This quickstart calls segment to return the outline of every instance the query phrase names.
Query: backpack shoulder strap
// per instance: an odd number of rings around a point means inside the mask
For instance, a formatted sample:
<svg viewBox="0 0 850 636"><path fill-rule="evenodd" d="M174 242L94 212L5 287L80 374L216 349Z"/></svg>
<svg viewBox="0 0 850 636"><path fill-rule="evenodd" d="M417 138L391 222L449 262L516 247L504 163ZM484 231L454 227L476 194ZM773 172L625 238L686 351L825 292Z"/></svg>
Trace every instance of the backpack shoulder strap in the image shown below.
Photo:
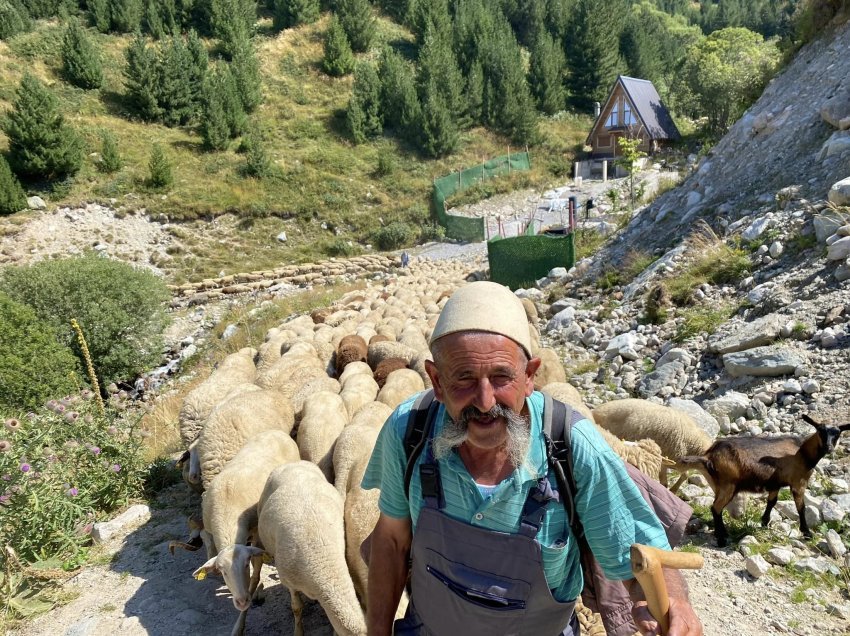
<svg viewBox="0 0 850 636"><path fill-rule="evenodd" d="M549 463L555 473L559 489L563 494L562 498L568 517L573 535L577 537L583 536L583 531L575 506L575 498L577 489L574 477L571 441L571 430L573 425L583 417L569 405L553 398L544 392L543 430L550 448Z"/></svg>
<svg viewBox="0 0 850 636"><path fill-rule="evenodd" d="M409 498L409 488L414 466L427 441L439 404L434 398L433 389L428 389L420 394L414 403L408 417L407 426L403 440L404 449L407 462L404 477L404 492Z"/></svg>

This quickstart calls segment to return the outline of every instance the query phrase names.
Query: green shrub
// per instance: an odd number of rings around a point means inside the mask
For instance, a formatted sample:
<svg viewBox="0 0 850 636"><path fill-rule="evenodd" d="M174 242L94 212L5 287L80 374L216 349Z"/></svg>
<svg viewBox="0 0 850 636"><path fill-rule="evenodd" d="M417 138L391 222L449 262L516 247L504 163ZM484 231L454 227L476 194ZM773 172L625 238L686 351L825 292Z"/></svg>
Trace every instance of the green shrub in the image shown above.
<svg viewBox="0 0 850 636"><path fill-rule="evenodd" d="M679 326L673 338L674 342L680 343L701 333L713 334L718 327L725 322L737 312L739 306L733 303L724 305L714 308L701 306L688 308L682 313L683 321Z"/></svg>
<svg viewBox="0 0 850 636"><path fill-rule="evenodd" d="M103 72L100 51L88 36L86 31L74 20L67 28L63 37L61 52L64 76L71 83L83 89L92 89L101 87L103 80Z"/></svg>
<svg viewBox="0 0 850 636"><path fill-rule="evenodd" d="M338 257L349 257L357 255L361 253L360 246L350 241L338 237L326 242L323 246L323 252L329 256Z"/></svg>
<svg viewBox="0 0 850 636"><path fill-rule="evenodd" d="M11 214L27 208L27 202L25 193L20 183L12 171L4 156L0 155L0 215Z"/></svg>
<svg viewBox="0 0 850 636"><path fill-rule="evenodd" d="M52 558L64 560L77 556L83 546L89 543L92 523L140 493L144 470L144 462L139 431L134 420L109 408L102 415L88 390L84 396L77 395L47 404L21 418L6 418L2 435L0 460L0 533L21 559L32 562Z"/></svg>
<svg viewBox="0 0 850 636"><path fill-rule="evenodd" d="M101 157L98 166L101 171L108 174L118 171L122 166L122 162L115 137L108 131L103 131L101 135L102 146Z"/></svg>
<svg viewBox="0 0 850 636"><path fill-rule="evenodd" d="M171 167L171 163L162 148L160 144L154 144L151 153L148 166L149 170L149 175L148 182L149 186L155 189L162 189L170 186L173 182L173 176Z"/></svg>
<svg viewBox="0 0 850 636"><path fill-rule="evenodd" d="M64 395L76 388L72 377L77 367L73 352L66 346L59 343L55 330L48 324L39 320L32 308L11 299L7 294L0 292L0 324L4 325L0 332L0 409L31 409L41 404L47 399Z"/></svg>
<svg viewBox="0 0 850 636"><path fill-rule="evenodd" d="M438 224L434 223L426 223L420 226L419 235L419 242L422 243L433 241L442 241L445 237L445 228Z"/></svg>
<svg viewBox="0 0 850 636"><path fill-rule="evenodd" d="M324 71L329 75L337 77L345 75L353 71L355 64L355 60L345 32L337 18L334 14L331 18L324 42L324 53L322 64Z"/></svg>
<svg viewBox="0 0 850 636"><path fill-rule="evenodd" d="M390 250L397 249L405 245L410 243L415 235L414 229L406 223L400 222L393 222L376 231L373 237L374 244L381 250Z"/></svg>
<svg viewBox="0 0 850 636"><path fill-rule="evenodd" d="M161 360L162 333L168 321L163 304L171 297L163 281L150 272L134 268L127 264L90 253L79 257L39 262L29 266L6 267L0 275L0 290L5 291L12 299L30 306L40 320L50 324L56 331L62 344L81 356L70 322L73 317L80 323L99 379L104 387L111 382L132 379Z"/></svg>

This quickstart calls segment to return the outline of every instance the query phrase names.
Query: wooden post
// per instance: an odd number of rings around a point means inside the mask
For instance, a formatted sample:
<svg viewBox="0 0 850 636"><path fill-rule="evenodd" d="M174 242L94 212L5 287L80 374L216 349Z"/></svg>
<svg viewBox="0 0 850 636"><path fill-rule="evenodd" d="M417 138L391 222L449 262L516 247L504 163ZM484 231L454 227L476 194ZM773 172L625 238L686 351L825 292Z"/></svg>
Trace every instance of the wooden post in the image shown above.
<svg viewBox="0 0 850 636"><path fill-rule="evenodd" d="M510 150L510 146L508 146L507 159L508 170L508 174L510 175L511 169L511 165L510 156L511 158Z"/></svg>

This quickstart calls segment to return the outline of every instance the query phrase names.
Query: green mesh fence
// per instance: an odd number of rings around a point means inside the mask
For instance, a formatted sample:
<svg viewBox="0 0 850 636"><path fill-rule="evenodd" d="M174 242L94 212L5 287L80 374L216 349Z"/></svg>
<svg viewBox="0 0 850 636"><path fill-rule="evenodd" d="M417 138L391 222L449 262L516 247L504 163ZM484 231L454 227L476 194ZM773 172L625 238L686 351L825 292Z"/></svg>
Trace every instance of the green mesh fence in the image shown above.
<svg viewBox="0 0 850 636"><path fill-rule="evenodd" d="M435 213L439 223L446 229L446 236L455 240L470 241L481 241L485 239L484 219L472 218L446 214L445 200L454 193L467 188L480 181L516 170L530 170L530 158L528 152L514 153L489 160L479 165L450 175L435 179L432 198Z"/></svg>
<svg viewBox="0 0 850 636"><path fill-rule="evenodd" d="M575 250L573 234L563 235L553 235L541 234L534 236L521 236L503 239L497 237L488 241L488 256L491 280L508 286L513 290L523 287L527 287L546 275L553 267L571 268L575 262Z"/></svg>

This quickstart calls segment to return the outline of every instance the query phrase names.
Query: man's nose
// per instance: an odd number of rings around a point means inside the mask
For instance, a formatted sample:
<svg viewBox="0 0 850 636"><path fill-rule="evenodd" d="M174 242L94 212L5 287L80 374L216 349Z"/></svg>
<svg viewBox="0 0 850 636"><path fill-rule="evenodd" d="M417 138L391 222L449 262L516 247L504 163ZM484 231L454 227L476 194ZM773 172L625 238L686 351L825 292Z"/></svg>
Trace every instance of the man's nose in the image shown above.
<svg viewBox="0 0 850 636"><path fill-rule="evenodd" d="M478 383L473 405L481 411L485 413L490 411L496 404L495 393L493 387L488 378L482 378Z"/></svg>

